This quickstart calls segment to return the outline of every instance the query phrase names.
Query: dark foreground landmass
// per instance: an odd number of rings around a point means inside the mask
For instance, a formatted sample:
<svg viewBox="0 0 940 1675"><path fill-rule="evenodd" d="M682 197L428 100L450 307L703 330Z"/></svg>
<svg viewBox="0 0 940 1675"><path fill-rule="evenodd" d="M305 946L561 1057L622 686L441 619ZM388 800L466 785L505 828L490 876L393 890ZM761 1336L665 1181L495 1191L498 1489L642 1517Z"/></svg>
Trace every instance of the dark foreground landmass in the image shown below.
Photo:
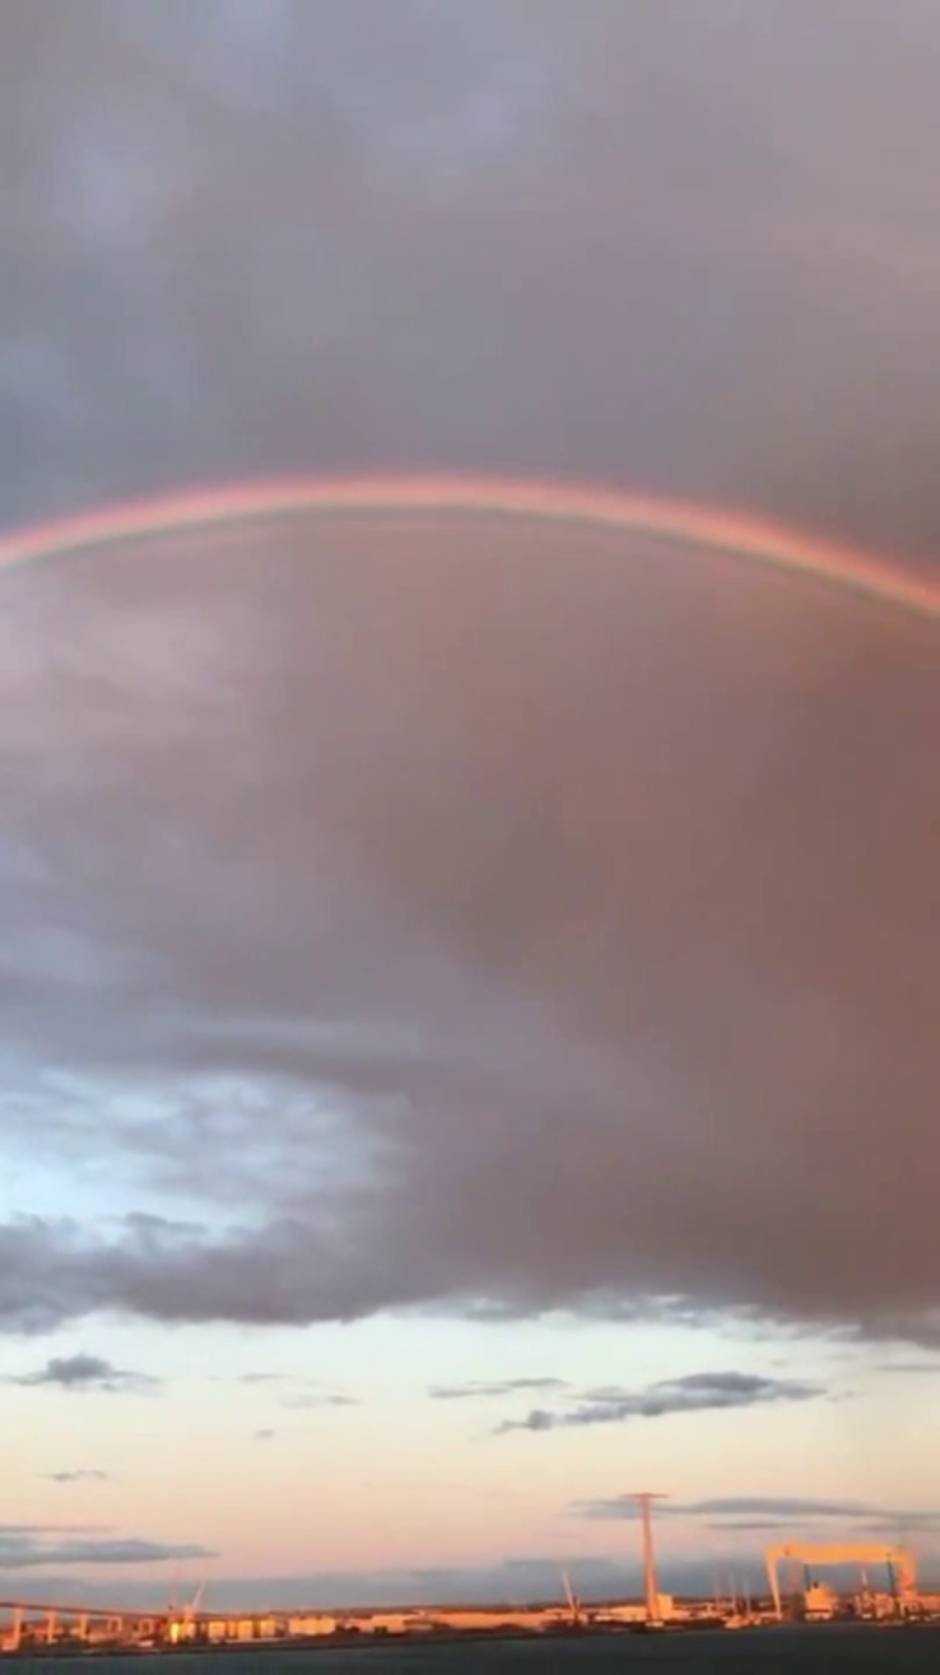
<svg viewBox="0 0 940 1675"><path fill-rule="evenodd" d="M861 1675L936 1675L940 1668L940 1625L893 1626L825 1624L746 1629L732 1634L696 1629L650 1636L622 1631L602 1634L498 1635L491 1632L392 1639L351 1637L338 1644L335 1637L283 1645L246 1644L241 1647L167 1649L159 1652L100 1650L70 1652L62 1648L13 1654L18 1672L47 1665L53 1657L59 1670L77 1669L91 1657L106 1657L112 1675L158 1675L167 1658L183 1669L204 1667L204 1659L211 1656L217 1675L224 1675L227 1668L273 1675L288 1669L295 1675L308 1662L315 1675L354 1675L358 1669L377 1675L506 1675L610 1675L633 1668L668 1671L670 1675Z"/></svg>

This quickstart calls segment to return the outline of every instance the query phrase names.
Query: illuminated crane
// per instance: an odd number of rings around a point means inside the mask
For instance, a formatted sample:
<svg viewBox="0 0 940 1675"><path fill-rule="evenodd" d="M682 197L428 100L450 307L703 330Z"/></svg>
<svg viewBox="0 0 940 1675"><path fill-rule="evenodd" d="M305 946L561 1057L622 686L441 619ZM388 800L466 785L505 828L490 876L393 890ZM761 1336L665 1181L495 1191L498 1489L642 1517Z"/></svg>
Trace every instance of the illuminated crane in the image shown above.
<svg viewBox="0 0 940 1675"><path fill-rule="evenodd" d="M775 1612L779 1620L783 1617L778 1572L780 1560L795 1560L806 1565L819 1566L885 1564L888 1568L897 1609L905 1615L917 1604L916 1563L909 1549L893 1545L811 1544L797 1542L769 1548L764 1555Z"/></svg>
<svg viewBox="0 0 940 1675"><path fill-rule="evenodd" d="M582 1623L582 1617L581 1604L572 1587L567 1569L562 1569L562 1575L563 1587L568 1608L572 1627L577 1629Z"/></svg>

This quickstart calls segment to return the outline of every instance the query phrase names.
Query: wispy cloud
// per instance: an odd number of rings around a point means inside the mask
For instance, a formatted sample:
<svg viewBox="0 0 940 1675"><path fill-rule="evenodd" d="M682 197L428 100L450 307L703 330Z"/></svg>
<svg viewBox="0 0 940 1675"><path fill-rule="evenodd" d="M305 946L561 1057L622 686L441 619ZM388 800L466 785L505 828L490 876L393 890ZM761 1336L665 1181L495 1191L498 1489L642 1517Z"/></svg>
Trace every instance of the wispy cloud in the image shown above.
<svg viewBox="0 0 940 1675"><path fill-rule="evenodd" d="M30 1372L9 1378L7 1382L29 1388L52 1387L75 1392L93 1390L134 1393L152 1392L161 1387L163 1381L155 1376L114 1366L109 1360L93 1355L80 1353L69 1357L51 1357L43 1367Z"/></svg>
<svg viewBox="0 0 940 1675"><path fill-rule="evenodd" d="M860 1529L897 1534L899 1529L909 1526L930 1530L940 1527L940 1513L927 1509L897 1509L851 1498L829 1498L763 1495L703 1498L698 1500L664 1500L657 1510L657 1517L700 1519L709 1529L742 1532L797 1528L808 1523L850 1524ZM634 1521L640 1516L635 1496L623 1494L607 1498L576 1502L573 1510L590 1519Z"/></svg>
<svg viewBox="0 0 940 1675"><path fill-rule="evenodd" d="M822 1386L796 1380L771 1378L731 1371L699 1373L657 1382L637 1391L622 1390L618 1387L605 1387L570 1410L533 1409L522 1419L505 1421L495 1428L498 1435L514 1431L548 1432L559 1429L619 1423L636 1418L653 1419L675 1414L749 1407L786 1402L805 1401L824 1394Z"/></svg>
<svg viewBox="0 0 940 1675"><path fill-rule="evenodd" d="M281 1386L291 1393L280 1395L278 1406L287 1409L343 1408L360 1405L360 1399L347 1393L333 1389L319 1381L297 1374L285 1372L258 1371L239 1374L237 1382L247 1386L260 1388Z"/></svg>
<svg viewBox="0 0 940 1675"><path fill-rule="evenodd" d="M428 1386L427 1395L436 1400L460 1400L476 1398L495 1398L522 1392L561 1390L567 1387L567 1381L554 1377L521 1377L492 1381L469 1381L461 1383Z"/></svg>
<svg viewBox="0 0 940 1675"><path fill-rule="evenodd" d="M102 1482L111 1480L111 1473L97 1468L78 1468L70 1470L63 1470L40 1474L48 1480L62 1484L97 1481Z"/></svg>
<svg viewBox="0 0 940 1675"><path fill-rule="evenodd" d="M708 1498L679 1505L682 1511L700 1516L764 1515L770 1517L796 1518L806 1516L818 1518L843 1518L863 1515L874 1510L869 1504L853 1499L830 1499L826 1498L758 1495L747 1496Z"/></svg>
<svg viewBox="0 0 940 1675"><path fill-rule="evenodd" d="M750 1519L742 1518L724 1521L718 1520L706 1522L705 1528L712 1531L736 1532L741 1533L747 1532L751 1533L777 1531L786 1528L792 1528L792 1524L783 1519L763 1518L756 1518Z"/></svg>
<svg viewBox="0 0 940 1675"><path fill-rule="evenodd" d="M286 1398L279 1404L284 1408L293 1409L340 1408L354 1407L360 1405L358 1398L339 1392L320 1392L313 1391Z"/></svg>

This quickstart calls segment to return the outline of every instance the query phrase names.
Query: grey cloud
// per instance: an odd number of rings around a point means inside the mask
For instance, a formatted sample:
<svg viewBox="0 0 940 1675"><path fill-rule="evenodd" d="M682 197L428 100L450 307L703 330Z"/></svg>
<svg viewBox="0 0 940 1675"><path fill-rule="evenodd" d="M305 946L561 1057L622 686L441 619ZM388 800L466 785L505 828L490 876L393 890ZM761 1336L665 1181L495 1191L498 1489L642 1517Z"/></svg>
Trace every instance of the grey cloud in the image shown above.
<svg viewBox="0 0 940 1675"><path fill-rule="evenodd" d="M253 1434L256 1441L267 1441L272 1439L277 1434L273 1428L257 1428Z"/></svg>
<svg viewBox="0 0 940 1675"><path fill-rule="evenodd" d="M836 592L633 539L486 517L349 517L234 536L196 537L4 574L0 654L2 773L13 794L0 880L12 1001L3 1011L7 1150L110 1182L115 1203L149 1211L89 1224L27 1216L0 1227L0 1322L24 1331L109 1308L165 1319L307 1323L417 1306L508 1316L566 1307L629 1320L649 1314L848 1325L865 1334L936 1333L933 1203L936 945L924 907L935 882L936 779L927 771L939 695L934 628ZM906 1145L885 1158L878 1144L887 1107ZM888 967L861 956L881 944L896 950Z"/></svg>
<svg viewBox="0 0 940 1675"><path fill-rule="evenodd" d="M290 2L265 9L265 27L170 3L144 21L111 0L87 0L80 10L7 9L3 19L7 384L4 499L11 517L184 478L382 463L579 472L752 504L930 558L937 518L932 439L938 375L919 347L930 335L940 247L931 214L937 14L922 0L899 0L889 29L875 0L815 7L811 50L802 16L779 6L772 17L728 0L691 10L679 0L640 9L598 0L585 20L560 0L396 5Z"/></svg>
<svg viewBox="0 0 940 1675"><path fill-rule="evenodd" d="M42 1534L12 1533L0 1528L0 1572L63 1565L107 1564L129 1565L214 1556L209 1549L194 1543L167 1543L140 1538L52 1539Z"/></svg>
<svg viewBox="0 0 940 1675"><path fill-rule="evenodd" d="M496 1435L519 1430L545 1432L560 1429L617 1423L636 1418L658 1418L673 1414L746 1407L791 1401L804 1401L823 1394L822 1387L801 1381L770 1378L730 1371L696 1374L657 1382L639 1391L630 1392L602 1391L595 1398L567 1410L551 1411L535 1409L522 1419L503 1422L496 1429Z"/></svg>
<svg viewBox="0 0 940 1675"><path fill-rule="evenodd" d="M897 1542L909 1539L911 1530L924 1537L940 1531L940 1513L892 1511L888 1509L876 1513L872 1516L850 1511L840 1517L839 1522L851 1526L854 1535L879 1535ZM797 1514L793 1517L737 1518L707 1521L706 1528L718 1532L786 1531L800 1528L808 1520L812 1523L815 1514L802 1515Z"/></svg>
<svg viewBox="0 0 940 1675"><path fill-rule="evenodd" d="M690 1501L668 1499L657 1506L657 1517L703 1520L712 1530L749 1531L794 1528L817 1521L856 1525L867 1530L890 1529L897 1533L898 1528L909 1525L931 1529L937 1523L940 1514L926 1510L888 1508L856 1499L830 1499L813 1497L757 1495L708 1498ZM575 1503L575 1511L591 1519L635 1521L640 1517L636 1497L626 1494L603 1499Z"/></svg>
<svg viewBox="0 0 940 1675"><path fill-rule="evenodd" d="M375 1570L346 1569L280 1576L230 1575L212 1578L212 1608L233 1611L288 1606L352 1607L358 1605L453 1603L455 1599L485 1603L527 1600L564 1602L559 1566L564 1561L581 1599L622 1598L625 1591L634 1594L642 1582L638 1565L629 1558L574 1553L565 1556L537 1555L478 1566L446 1566ZM80 1600L91 1603L166 1606L166 1583L143 1574L131 1578L111 1577L106 1581L66 1574L39 1577L31 1591L29 1577L17 1577L17 1594ZM679 1591L710 1590L713 1585L708 1567L689 1567L680 1561L669 1566L670 1583Z"/></svg>
<svg viewBox="0 0 940 1675"><path fill-rule="evenodd" d="M869 1504L850 1499L826 1499L807 1497L773 1496L715 1497L685 1504L683 1510L698 1515L714 1515L761 1514L779 1518L820 1517L851 1518L861 1516L874 1510Z"/></svg>
<svg viewBox="0 0 940 1675"><path fill-rule="evenodd" d="M428 1386L427 1395L435 1400L459 1400L477 1398L495 1398L524 1391L560 1390L566 1387L567 1381L553 1377L522 1377L487 1382L483 1381L469 1381L462 1383Z"/></svg>
<svg viewBox="0 0 940 1675"><path fill-rule="evenodd" d="M116 1367L109 1361L100 1357L81 1353L71 1356L50 1358L44 1367L11 1378L7 1381L27 1387L53 1386L71 1391L101 1390L111 1392L135 1392L152 1391L160 1386L162 1381L154 1376Z"/></svg>
<svg viewBox="0 0 940 1675"><path fill-rule="evenodd" d="M159 1218L0 1227L0 1325L27 1332L111 1308L163 1319L307 1322L417 1306L498 1318L557 1308L630 1318L782 1320L936 1344L936 827L937 632L829 590L643 542L489 519L370 518L180 542L2 575L0 659L3 1148ZM385 5L287 1L219 23L173 0L143 17L110 0L6 10L0 25L0 155L5 159L1 509L6 521L172 484L271 472L446 468L595 476L658 493L734 503L935 566L937 368L930 356L940 261L934 198L936 9L919 1L815 6L811 34L789 7L595 4L587 21L564 0Z"/></svg>

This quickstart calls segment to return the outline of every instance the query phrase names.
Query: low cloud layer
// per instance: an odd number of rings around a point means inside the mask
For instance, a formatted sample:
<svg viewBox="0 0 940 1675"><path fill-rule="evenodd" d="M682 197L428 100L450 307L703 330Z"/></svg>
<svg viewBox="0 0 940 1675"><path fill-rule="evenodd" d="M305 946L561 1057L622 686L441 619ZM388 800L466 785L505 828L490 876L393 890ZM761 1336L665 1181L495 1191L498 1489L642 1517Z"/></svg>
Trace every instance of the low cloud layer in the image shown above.
<svg viewBox="0 0 940 1675"><path fill-rule="evenodd" d="M254 1574L212 1577L203 1603L208 1610L261 1611L273 1607L325 1607L466 1602L499 1603L510 1609L521 1600L552 1602L565 1609L565 1597L561 1569L563 1563L580 1599L617 1599L636 1594L642 1586L641 1569L633 1555L580 1554L576 1549L563 1557L544 1552L478 1566L439 1566L328 1570L271 1576ZM33 1580L27 1571L16 1574L16 1596L70 1600L116 1606L167 1608L167 1578L133 1573L100 1579L63 1570L61 1574L44 1572ZM711 1591L714 1583L710 1567L679 1562L670 1563L670 1583L678 1592ZM754 1565L755 1581L763 1573Z"/></svg>
<svg viewBox="0 0 940 1675"><path fill-rule="evenodd" d="M852 1526L859 1533L880 1533L895 1540L908 1538L913 1530L929 1534L940 1529L940 1512L893 1507L852 1499L760 1495L710 1498L690 1501L667 1499L656 1505L657 1518L701 1521L709 1530L730 1532L758 1532L790 1529L797 1531L810 1526ZM635 1496L620 1495L608 1498L575 1503L575 1512L591 1519L635 1522L641 1516Z"/></svg>
<svg viewBox="0 0 940 1675"><path fill-rule="evenodd" d="M824 1393L820 1386L793 1380L771 1378L731 1371L699 1373L656 1382L640 1390L603 1389L587 1393L587 1399L570 1408L558 1410L532 1409L523 1419L503 1421L496 1429L496 1435L517 1431L546 1432L562 1429L621 1423L636 1418L653 1419L675 1414L750 1407L812 1399Z"/></svg>
<svg viewBox="0 0 940 1675"><path fill-rule="evenodd" d="M0 881L5 1150L46 1176L45 1211L0 1224L0 1326L21 1332L108 1309L164 1320L305 1323L423 1307L501 1318L563 1308L606 1316L769 1319L931 1341L938 1335L935 1092L938 1079L935 742L940 690L936 627L825 585L634 538L482 516L349 517L223 537L200 536L6 573L0 632L0 769L10 797ZM686 1391L680 1400L716 1406L722 1391Z"/></svg>
<svg viewBox="0 0 940 1675"><path fill-rule="evenodd" d="M91 1390L132 1393L152 1392L160 1387L161 1380L150 1375L117 1367L104 1358L81 1353L67 1357L51 1357L42 1368L10 1378L9 1382L29 1388L54 1387L69 1391L86 1391Z"/></svg>
<svg viewBox="0 0 940 1675"><path fill-rule="evenodd" d="M48 1526L0 1526L0 1572L73 1565L132 1565L211 1557L210 1550L194 1543L168 1543L133 1537L100 1537L64 1536Z"/></svg>

